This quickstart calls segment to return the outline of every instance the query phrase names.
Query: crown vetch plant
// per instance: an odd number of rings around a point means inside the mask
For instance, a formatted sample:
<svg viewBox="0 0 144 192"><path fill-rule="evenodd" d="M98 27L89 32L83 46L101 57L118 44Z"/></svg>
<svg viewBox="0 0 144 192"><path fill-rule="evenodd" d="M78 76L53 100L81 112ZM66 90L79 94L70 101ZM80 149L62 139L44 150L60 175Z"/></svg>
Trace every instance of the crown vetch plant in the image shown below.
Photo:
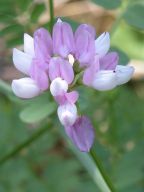
<svg viewBox="0 0 144 192"><path fill-rule="evenodd" d="M33 38L27 34L24 34L24 52L14 49L13 52L13 61L16 68L27 76L27 77L12 81L12 90L17 97L28 99L34 97L49 89L55 100L59 104L57 112L59 120L64 127L67 134L74 144L83 152L88 152L93 144L94 138L94 130L90 120L88 117L79 115L77 109L78 92L74 90L81 80L81 84L91 87L97 90L103 91L110 90L129 81L133 74L134 68L130 66L123 66L118 64L119 58L117 52L108 52L110 47L110 37L108 32L104 33L95 39L96 35L95 30L92 26L85 24L81 24L73 34L71 26L69 24L58 19L53 28L52 37L46 29L42 28L35 31Z"/></svg>

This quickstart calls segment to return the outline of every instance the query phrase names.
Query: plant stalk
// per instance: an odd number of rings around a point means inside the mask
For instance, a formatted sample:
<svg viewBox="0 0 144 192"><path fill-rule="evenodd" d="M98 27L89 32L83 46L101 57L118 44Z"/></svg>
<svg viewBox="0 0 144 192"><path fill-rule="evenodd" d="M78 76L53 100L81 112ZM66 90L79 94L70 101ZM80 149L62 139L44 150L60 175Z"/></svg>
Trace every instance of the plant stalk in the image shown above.
<svg viewBox="0 0 144 192"><path fill-rule="evenodd" d="M52 31L54 23L54 7L53 0L49 0L49 7L50 21L50 30L52 34Z"/></svg>

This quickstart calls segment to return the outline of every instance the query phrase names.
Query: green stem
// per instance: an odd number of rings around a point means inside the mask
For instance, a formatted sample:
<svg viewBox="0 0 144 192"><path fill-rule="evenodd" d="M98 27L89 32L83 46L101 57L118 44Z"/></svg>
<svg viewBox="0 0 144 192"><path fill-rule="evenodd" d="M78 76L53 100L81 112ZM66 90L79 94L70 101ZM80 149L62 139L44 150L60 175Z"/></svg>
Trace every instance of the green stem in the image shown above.
<svg viewBox="0 0 144 192"><path fill-rule="evenodd" d="M50 19L50 31L52 32L54 21L54 9L53 0L49 0L49 5Z"/></svg>
<svg viewBox="0 0 144 192"><path fill-rule="evenodd" d="M97 167L98 168L101 175L110 192L115 192L114 186L113 185L107 174L106 174L101 162L101 161L98 157L95 151L91 149L90 153L89 153Z"/></svg>
<svg viewBox="0 0 144 192"><path fill-rule="evenodd" d="M27 147L36 140L46 132L48 131L51 126L50 124L49 128L47 125L41 128L37 131L29 138L22 143L18 146L15 148L10 152L6 155L0 159L0 165L1 165L7 161L15 155L17 154L23 149Z"/></svg>

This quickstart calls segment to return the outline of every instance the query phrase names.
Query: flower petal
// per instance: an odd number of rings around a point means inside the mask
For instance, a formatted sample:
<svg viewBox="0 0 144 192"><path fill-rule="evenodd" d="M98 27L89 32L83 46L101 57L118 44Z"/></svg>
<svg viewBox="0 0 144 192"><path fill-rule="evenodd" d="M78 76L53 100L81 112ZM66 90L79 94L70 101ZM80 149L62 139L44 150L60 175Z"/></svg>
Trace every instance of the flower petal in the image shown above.
<svg viewBox="0 0 144 192"><path fill-rule="evenodd" d="M68 83L64 80L62 80L62 79L58 77L59 78L54 79L51 84L50 87L50 91L53 96L58 96L63 94L67 92L68 88Z"/></svg>
<svg viewBox="0 0 144 192"><path fill-rule="evenodd" d="M106 32L104 33L98 37L95 41L95 50L96 54L97 54L101 57L105 56L108 51L110 47L110 37L108 32Z"/></svg>
<svg viewBox="0 0 144 192"><path fill-rule="evenodd" d="M14 80L12 82L12 89L15 95L21 98L25 98L26 99L32 98L40 94L41 92L35 81L30 78L20 78L22 79Z"/></svg>
<svg viewBox="0 0 144 192"><path fill-rule="evenodd" d="M59 57L54 57L56 58L52 58L50 61L49 66L49 76L51 81L58 77L60 77L65 80L66 80L69 85L72 81L73 81L74 77L73 67L72 66L68 61L63 59Z"/></svg>
<svg viewBox="0 0 144 192"><path fill-rule="evenodd" d="M75 33L75 42L76 50L75 55L76 59L80 62L80 67L89 66L94 57L95 53L95 42L93 37L87 30L83 30L83 32L81 29L81 33L77 33L77 30Z"/></svg>
<svg viewBox="0 0 144 192"><path fill-rule="evenodd" d="M84 32L82 31L86 31L90 33L88 34L92 35L90 36L93 37L94 40L96 35L95 28L93 26L86 24L83 24L79 25L79 26L76 31L75 34L75 36L77 36L82 33Z"/></svg>
<svg viewBox="0 0 144 192"><path fill-rule="evenodd" d="M85 152L89 152L90 148L91 148L94 141L95 134L94 133L94 129L91 123L91 122L88 117L84 116L77 118L76 122L72 125L74 126L66 127L65 128L67 134L75 145L77 146L80 151Z"/></svg>
<svg viewBox="0 0 144 192"><path fill-rule="evenodd" d="M94 80L92 84L92 87L98 90L103 91L110 90L116 87L117 83L116 78L116 73L110 70L103 70L99 71L99 72L95 74L95 76Z"/></svg>
<svg viewBox="0 0 144 192"><path fill-rule="evenodd" d="M75 122L77 118L77 109L75 105L73 104L65 103L67 104L61 105L59 106L57 111L58 115L60 121L63 126L72 126Z"/></svg>
<svg viewBox="0 0 144 192"><path fill-rule="evenodd" d="M40 89L43 90L43 91L48 89L49 85L49 81L47 72L37 65L37 61L38 63L39 61L35 59L33 59L33 62L30 70L30 74L31 78L35 80Z"/></svg>
<svg viewBox="0 0 144 192"><path fill-rule="evenodd" d="M119 58L118 54L115 52L111 52L109 53L103 57L101 58L100 63L100 69L105 70L115 70L117 63L118 65Z"/></svg>
<svg viewBox="0 0 144 192"><path fill-rule="evenodd" d="M19 49L14 48L13 51L13 62L16 68L23 73L29 75L29 71L32 63L32 57L29 55L23 52L18 50Z"/></svg>
<svg viewBox="0 0 144 192"><path fill-rule="evenodd" d="M34 57L35 53L34 52L34 42L33 38L29 35L25 33L24 36L24 52L28 54L33 57Z"/></svg>
<svg viewBox="0 0 144 192"><path fill-rule="evenodd" d="M65 58L66 57L71 53L73 53L75 48L74 47L74 39L73 32L71 27L68 23L64 22L63 22L59 19L58 19L53 28L53 46L54 54L57 54Z"/></svg>
<svg viewBox="0 0 144 192"><path fill-rule="evenodd" d="M42 28L41 28L37 30L36 30L34 34L34 44L35 52L35 56L39 61L39 67L43 68L44 69L48 69L48 64L52 54L52 39L49 33L46 29Z"/></svg>
<svg viewBox="0 0 144 192"><path fill-rule="evenodd" d="M116 69L115 72L116 70L117 84L120 85L126 83L130 80L134 72L134 68L131 66L127 66L117 65Z"/></svg>
<svg viewBox="0 0 144 192"><path fill-rule="evenodd" d="M76 103L77 99L78 100L79 95L77 91L73 91L65 94L66 98L67 99L69 103L73 104Z"/></svg>
<svg viewBox="0 0 144 192"><path fill-rule="evenodd" d="M95 75L99 70L100 66L99 65L99 58L97 57L95 57L94 62L86 69L85 69L83 77L83 83L88 86L92 86L91 85L94 79Z"/></svg>

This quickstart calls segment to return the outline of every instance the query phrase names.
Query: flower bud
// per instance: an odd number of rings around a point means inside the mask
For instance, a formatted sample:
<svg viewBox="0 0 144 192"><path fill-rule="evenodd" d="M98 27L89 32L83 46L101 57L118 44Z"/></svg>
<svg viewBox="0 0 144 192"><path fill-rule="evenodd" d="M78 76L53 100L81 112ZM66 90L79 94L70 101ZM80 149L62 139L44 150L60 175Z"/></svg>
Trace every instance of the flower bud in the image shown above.
<svg viewBox="0 0 144 192"><path fill-rule="evenodd" d="M68 136L69 136L72 141L80 151L85 152L89 152L90 148L91 148L94 141L95 134L94 133L94 129L91 123L91 122L88 117L84 116L77 118L76 122L71 126L69 127L65 127L66 132Z"/></svg>
<svg viewBox="0 0 144 192"><path fill-rule="evenodd" d="M12 82L12 89L15 95L21 98L23 98L27 99L32 98L40 94L41 92L41 91L33 79L29 78L20 78L22 79L14 80Z"/></svg>
<svg viewBox="0 0 144 192"><path fill-rule="evenodd" d="M50 91L53 96L57 96L62 95L62 94L67 92L68 88L68 83L64 80L63 80L59 77L55 79L54 79L51 84L50 87Z"/></svg>
<svg viewBox="0 0 144 192"><path fill-rule="evenodd" d="M72 126L75 122L77 118L77 109L75 105L73 104L65 103L67 104L61 105L59 106L57 111L58 115L60 121L63 126Z"/></svg>

